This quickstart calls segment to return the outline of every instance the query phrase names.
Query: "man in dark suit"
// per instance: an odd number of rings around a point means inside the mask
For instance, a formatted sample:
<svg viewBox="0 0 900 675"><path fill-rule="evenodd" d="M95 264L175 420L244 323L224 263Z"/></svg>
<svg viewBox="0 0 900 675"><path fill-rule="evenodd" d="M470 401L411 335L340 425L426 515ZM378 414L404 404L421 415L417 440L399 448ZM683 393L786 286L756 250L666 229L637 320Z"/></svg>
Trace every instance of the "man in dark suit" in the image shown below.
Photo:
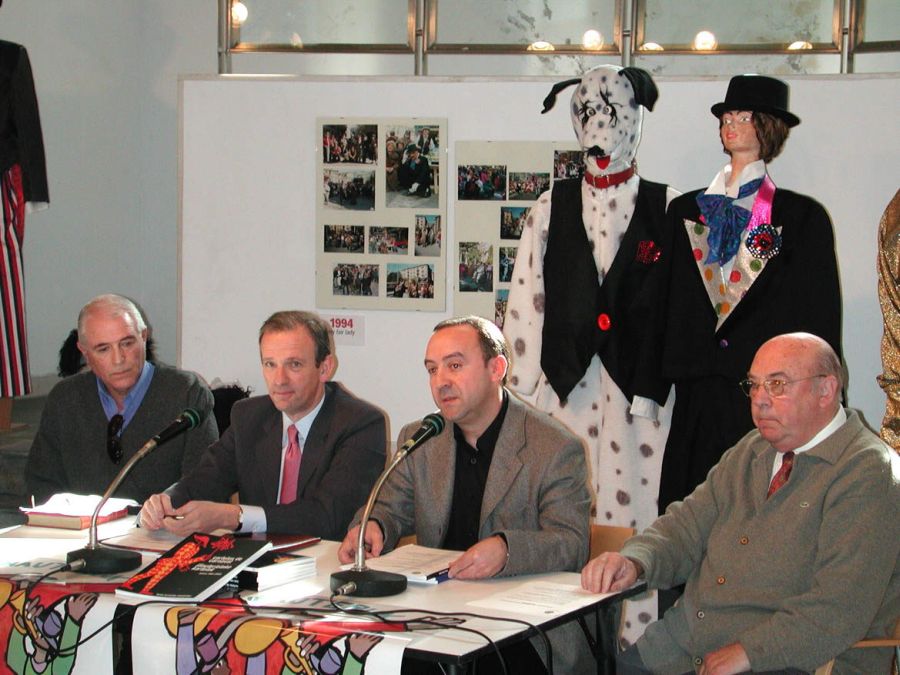
<svg viewBox="0 0 900 675"><path fill-rule="evenodd" d="M362 505L385 463L386 427L384 412L348 392L340 384L329 381L336 367L331 327L317 315L308 312L288 311L273 314L260 328L260 357L269 395L239 401L232 410L231 425L221 439L209 447L195 470L161 494L150 496L141 512L141 525L149 529L163 528L178 534L222 528L237 530L308 534L334 539L342 537L354 512ZM240 498L237 504L228 501L236 490Z"/></svg>
<svg viewBox="0 0 900 675"><path fill-rule="evenodd" d="M400 537L416 533L418 544L461 551L460 556L449 565L449 576L465 580L553 571L577 571L588 553L590 497L584 447L580 440L549 416L521 402L504 387L509 360L509 347L498 327L479 316L446 320L436 327L426 350L425 361L433 399L449 424L444 431L407 458L388 479L367 526L365 539L374 557L395 547ZM549 634L556 645L562 637L568 648L554 648L555 663L585 654L565 627ZM343 563L353 561L360 527L356 524L347 534L338 552ZM398 442L403 444L420 425L416 422L402 429Z"/></svg>

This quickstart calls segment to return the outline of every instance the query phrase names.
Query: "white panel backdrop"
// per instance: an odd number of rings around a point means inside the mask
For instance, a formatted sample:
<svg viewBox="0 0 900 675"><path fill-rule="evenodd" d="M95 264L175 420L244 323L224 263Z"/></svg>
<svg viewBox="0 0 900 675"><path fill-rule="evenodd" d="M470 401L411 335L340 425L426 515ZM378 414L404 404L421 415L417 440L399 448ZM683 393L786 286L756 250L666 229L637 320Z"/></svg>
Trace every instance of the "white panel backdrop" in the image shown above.
<svg viewBox="0 0 900 675"><path fill-rule="evenodd" d="M574 140L567 109L570 89L561 95L554 111L540 116L541 102L554 80L544 78L501 81L487 78L357 79L224 76L181 80L181 210L179 260L179 364L210 379L235 380L264 392L256 345L258 326L272 311L289 308L315 309L315 226L317 117L439 117L449 119L443 149L449 153L447 175L455 177L454 144L460 140ZM844 300L843 342L850 373L850 402L877 428L884 410L883 396L874 379L880 371L881 317L876 294L876 232L880 215L900 184L900 126L896 125L900 75L787 78L792 90L791 108L803 120L769 170L776 184L814 197L825 205L834 221ZM434 323L453 314L452 289L448 284L447 312L352 311L365 319L365 345L338 347L339 367L336 377L359 395L382 406L390 416L392 437L404 423L433 410L421 358ZM686 190L706 185L725 162L709 106L723 99L728 78L658 79L660 94L655 111L645 116L643 140L638 156L640 175ZM451 191L444 252L454 250L454 199Z"/></svg>

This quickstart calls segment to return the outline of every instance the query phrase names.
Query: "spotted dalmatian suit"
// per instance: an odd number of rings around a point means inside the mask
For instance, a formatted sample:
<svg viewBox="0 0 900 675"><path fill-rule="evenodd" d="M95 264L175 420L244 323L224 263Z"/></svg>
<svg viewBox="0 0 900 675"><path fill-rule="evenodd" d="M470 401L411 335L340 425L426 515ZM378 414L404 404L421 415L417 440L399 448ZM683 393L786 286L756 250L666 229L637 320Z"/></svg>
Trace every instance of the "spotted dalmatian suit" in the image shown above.
<svg viewBox="0 0 900 675"><path fill-rule="evenodd" d="M553 190L543 193L527 217L513 273L504 331L514 351L510 377L510 388L567 425L586 442L590 453L591 480L597 496L594 518L596 523L645 528L655 520L660 467L671 416L671 400L661 407L644 398L631 405L631 379L637 353L636 342L642 334L640 300L645 280L659 258L667 204L679 193L666 186L642 180L633 170L641 130L643 107L652 108L657 91L649 75L640 69L603 66L590 70L581 79L558 84L545 102L545 113L557 91L568 83L579 83L570 103L573 126L585 153L587 180L556 181ZM632 643L656 614L655 599L628 604L624 638Z"/></svg>

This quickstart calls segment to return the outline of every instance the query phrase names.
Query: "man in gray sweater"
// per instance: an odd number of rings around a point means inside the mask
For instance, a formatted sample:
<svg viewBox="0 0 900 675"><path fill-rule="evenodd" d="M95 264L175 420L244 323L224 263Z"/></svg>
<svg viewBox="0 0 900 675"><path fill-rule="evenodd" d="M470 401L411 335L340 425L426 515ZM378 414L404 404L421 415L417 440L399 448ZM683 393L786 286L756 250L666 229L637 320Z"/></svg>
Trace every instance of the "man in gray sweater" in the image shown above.
<svg viewBox="0 0 900 675"><path fill-rule="evenodd" d="M606 553L589 562L582 572L582 586L593 592L617 591L644 577L651 588L664 588L686 582L685 594L634 646L619 656L619 673L700 673L710 675L773 671L794 673L812 671L836 656L835 673L886 673L890 659L889 649L848 649L861 638L888 635L900 611L900 457L864 426L856 412L841 408L842 370L836 355L822 338L797 332L768 340L758 351L742 386L750 398L755 429L727 452L701 485L682 502L674 502L650 528L627 542L620 553Z"/></svg>
<svg viewBox="0 0 900 675"><path fill-rule="evenodd" d="M199 426L159 447L135 466L114 495L140 501L174 483L197 462L204 449L219 436L213 414L213 398L208 388L192 373L146 362L147 327L141 313L130 299L109 293L96 297L85 305L78 317L78 346L90 370L67 378L57 384L48 396L26 466L26 484L30 495L39 503L56 493L102 494L125 463L153 436L158 433L187 408L195 409L204 418Z"/></svg>

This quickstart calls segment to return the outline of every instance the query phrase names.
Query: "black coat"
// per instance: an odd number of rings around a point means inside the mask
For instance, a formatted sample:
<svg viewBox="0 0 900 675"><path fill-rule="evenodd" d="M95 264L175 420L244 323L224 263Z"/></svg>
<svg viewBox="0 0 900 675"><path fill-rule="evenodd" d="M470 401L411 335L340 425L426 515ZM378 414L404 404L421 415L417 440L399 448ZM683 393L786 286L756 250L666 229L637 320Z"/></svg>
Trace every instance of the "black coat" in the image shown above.
<svg viewBox="0 0 900 675"><path fill-rule="evenodd" d="M663 466L660 493L660 512L669 502L685 497L701 482L723 452L753 428L749 402L737 385L745 377L757 350L766 340L783 333L803 331L819 335L841 355L841 296L832 224L824 208L810 197L777 188L772 202L772 225L781 227L781 251L767 262L750 288L718 329L716 316L699 271L684 221L699 221L696 190L671 201L667 214L671 244L663 246L663 258L654 271L654 305L650 327L652 338L646 342L635 393L664 403L671 383L675 384L676 400Z"/></svg>
<svg viewBox="0 0 900 675"><path fill-rule="evenodd" d="M17 162L22 168L23 192L26 202L49 202L44 149L37 102L29 59L25 48L17 44L0 40L0 172L4 172Z"/></svg>

